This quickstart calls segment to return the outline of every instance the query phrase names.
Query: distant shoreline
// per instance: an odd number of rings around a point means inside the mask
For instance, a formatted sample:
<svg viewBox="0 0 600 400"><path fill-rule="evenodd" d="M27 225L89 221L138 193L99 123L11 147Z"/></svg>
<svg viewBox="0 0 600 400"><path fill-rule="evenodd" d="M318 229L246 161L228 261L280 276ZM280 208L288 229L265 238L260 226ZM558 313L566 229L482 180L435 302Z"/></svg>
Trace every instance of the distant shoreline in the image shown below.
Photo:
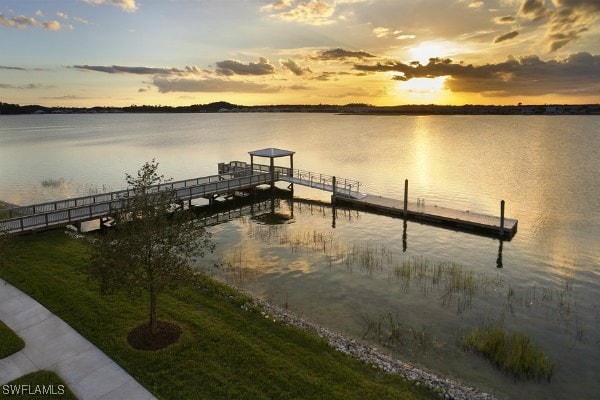
<svg viewBox="0 0 600 400"><path fill-rule="evenodd" d="M446 105L416 105L376 106L359 103L355 103L343 105L284 105L250 106L238 105L225 102L217 102L206 104L198 104L186 106L170 106L134 105L123 107L82 107L78 108L58 107L49 107L38 105L23 105L0 103L0 115L47 114L97 114L130 113L290 113L330 113L344 115L600 115L600 104L561 104L525 105L520 103L516 105L462 105L458 106Z"/></svg>

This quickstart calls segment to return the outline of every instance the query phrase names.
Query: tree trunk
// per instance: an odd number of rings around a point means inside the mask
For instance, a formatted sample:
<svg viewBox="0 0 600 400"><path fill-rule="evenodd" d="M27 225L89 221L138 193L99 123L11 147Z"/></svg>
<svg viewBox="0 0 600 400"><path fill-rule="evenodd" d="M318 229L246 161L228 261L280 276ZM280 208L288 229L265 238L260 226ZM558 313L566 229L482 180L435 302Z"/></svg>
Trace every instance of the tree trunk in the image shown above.
<svg viewBox="0 0 600 400"><path fill-rule="evenodd" d="M153 335L157 333L158 329L158 323L156 315L156 295L153 288L150 288L150 328L151 332Z"/></svg>

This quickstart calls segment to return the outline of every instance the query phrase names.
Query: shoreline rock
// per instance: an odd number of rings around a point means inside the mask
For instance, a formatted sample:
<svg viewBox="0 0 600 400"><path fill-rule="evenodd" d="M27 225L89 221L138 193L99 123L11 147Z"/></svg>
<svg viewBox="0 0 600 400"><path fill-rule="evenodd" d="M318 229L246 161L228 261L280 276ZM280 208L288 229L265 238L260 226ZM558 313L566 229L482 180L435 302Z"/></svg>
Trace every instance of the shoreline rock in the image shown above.
<svg viewBox="0 0 600 400"><path fill-rule="evenodd" d="M397 373L411 380L421 380L424 384L442 394L445 399L466 400L495 400L492 395L471 387L466 386L450 378L444 378L388 356L373 348L367 346L336 332L310 322L285 310L252 296L255 305L262 307L264 316L279 319L285 323L302 329L309 332L314 332L326 341L338 351L350 355L367 363L375 365L387 373Z"/></svg>

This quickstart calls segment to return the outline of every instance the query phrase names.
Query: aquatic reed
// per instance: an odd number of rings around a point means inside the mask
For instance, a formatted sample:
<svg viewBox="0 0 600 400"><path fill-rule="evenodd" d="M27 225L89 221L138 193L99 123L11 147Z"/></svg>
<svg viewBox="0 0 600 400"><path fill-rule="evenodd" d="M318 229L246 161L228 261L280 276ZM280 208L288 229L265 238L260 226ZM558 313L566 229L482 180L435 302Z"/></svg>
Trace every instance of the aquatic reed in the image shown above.
<svg viewBox="0 0 600 400"><path fill-rule="evenodd" d="M425 297L434 296L443 307L454 307L458 315L473 309L476 298L483 302L492 301L501 307L497 322L503 322L506 313L515 316L518 308L522 311L541 307L549 321L557 321L565 326L565 332L579 342L583 341L588 322L578 315L579 300L574 293L572 278L567 278L559 288L517 286L508 284L499 272L478 271L453 262L434 262L421 257L413 257L395 261L395 250L385 245L368 243L343 243L331 232L322 232L316 229L299 231L283 226L269 226L250 223L245 226L250 236L270 245L287 246L294 255L302 251L308 254L322 254L328 267L343 266L350 271L357 269L369 276L383 272L387 273L389 282L397 281L405 293L415 288Z"/></svg>
<svg viewBox="0 0 600 400"><path fill-rule="evenodd" d="M420 289L424 296L428 296L433 290L439 291L439 299L444 307L456 302L458 314L471 307L472 299L476 294L484 293L499 287L503 284L502 276L476 272L468 270L462 265L450 262L443 262L434 264L422 258L418 257L405 260L401 263L394 266L392 276L401 281L403 290L408 291L413 282Z"/></svg>
<svg viewBox="0 0 600 400"><path fill-rule="evenodd" d="M381 345L390 348L401 346L408 348L413 351L425 352L433 348L436 342L431 332L432 328L422 324L421 328L405 326L400 322L400 317L397 313L395 317L390 313L386 313L379 315L372 315L366 314L362 316L362 324L365 330L361 338L364 339L375 341Z"/></svg>
<svg viewBox="0 0 600 400"><path fill-rule="evenodd" d="M43 187L48 188L57 188L61 186L65 183L65 179L63 178L56 179L52 178L48 178L50 179L45 179L41 181L42 188Z"/></svg>
<svg viewBox="0 0 600 400"><path fill-rule="evenodd" d="M531 339L522 332L518 332L510 334L505 333L503 329L497 326L489 326L481 328L475 328L470 334L465 337L463 342L465 349L473 351L482 355L492 362L498 368L511 374L516 378L537 379L543 378L550 381L552 375L554 370L554 364L544 353L540 348L533 343Z"/></svg>

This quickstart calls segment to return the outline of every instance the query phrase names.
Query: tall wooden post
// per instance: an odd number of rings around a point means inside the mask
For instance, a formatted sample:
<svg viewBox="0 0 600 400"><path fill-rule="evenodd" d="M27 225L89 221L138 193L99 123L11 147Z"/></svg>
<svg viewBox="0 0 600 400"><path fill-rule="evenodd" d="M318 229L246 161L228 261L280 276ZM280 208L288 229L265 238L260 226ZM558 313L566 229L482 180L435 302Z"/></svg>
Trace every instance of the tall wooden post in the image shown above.
<svg viewBox="0 0 600 400"><path fill-rule="evenodd" d="M332 196L332 203L335 203L337 189L336 188L336 178L334 175L332 178L333 193Z"/></svg>
<svg viewBox="0 0 600 400"><path fill-rule="evenodd" d="M275 179L274 164L274 159L272 156L270 159L270 165L271 183L271 189L274 190Z"/></svg>
<svg viewBox="0 0 600 400"><path fill-rule="evenodd" d="M251 153L251 175L254 175L254 169L253 156Z"/></svg>
<svg viewBox="0 0 600 400"><path fill-rule="evenodd" d="M501 200L500 207L500 235L502 236L504 235L504 231L505 213L505 201L503 200Z"/></svg>
<svg viewBox="0 0 600 400"><path fill-rule="evenodd" d="M405 219L407 217L408 207L408 179L405 179L405 183L404 198L404 215Z"/></svg>
<svg viewBox="0 0 600 400"><path fill-rule="evenodd" d="M290 170L289 175L290 173L290 178L293 178L294 173L293 166L293 154L291 154L290 157ZM293 196L294 185L292 180L291 186L292 196Z"/></svg>
<svg viewBox="0 0 600 400"><path fill-rule="evenodd" d="M337 211L334 203L332 206L332 228L336 229L336 223Z"/></svg>

